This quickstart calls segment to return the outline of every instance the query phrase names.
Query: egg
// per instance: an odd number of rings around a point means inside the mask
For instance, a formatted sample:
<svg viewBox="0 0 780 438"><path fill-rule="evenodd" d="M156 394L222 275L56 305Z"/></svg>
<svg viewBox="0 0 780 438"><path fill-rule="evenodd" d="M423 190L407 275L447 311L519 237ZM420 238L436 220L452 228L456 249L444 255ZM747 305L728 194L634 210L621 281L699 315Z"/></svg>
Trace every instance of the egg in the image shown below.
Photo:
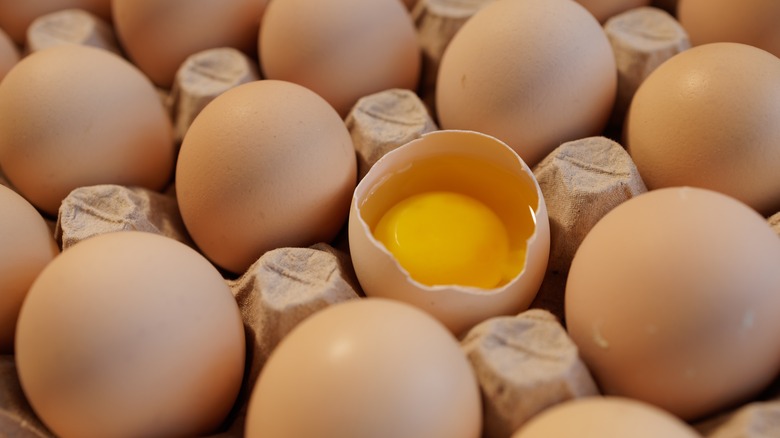
<svg viewBox="0 0 780 438"><path fill-rule="evenodd" d="M26 0L22 1L16 0L0 0L0 28L6 31L16 44L24 45L28 28L36 18L57 11L75 8L84 10L94 14L105 20L111 20L111 0Z"/></svg>
<svg viewBox="0 0 780 438"><path fill-rule="evenodd" d="M224 93L208 104L196 118L183 139L176 171L176 191L184 224L199 248L216 264L234 273L242 273L266 251L285 246L306 246L332 240L346 221L352 192L356 183L357 166L354 148L347 128L335 110L317 94L299 85L283 81L263 80L243 84Z"/></svg>
<svg viewBox="0 0 780 438"><path fill-rule="evenodd" d="M575 0L585 7L590 12L594 15L599 22L603 23L608 19L614 16L627 11L631 9L650 5L651 1L649 0Z"/></svg>
<svg viewBox="0 0 780 438"><path fill-rule="evenodd" d="M712 43L692 48L676 55L658 67L640 86L630 106L625 129L625 145L649 189L685 185L707 188L733 196L766 215L780 211L780 181L775 172L780 166L780 123L775 123L780 117L780 59L761 49L739 43Z"/></svg>
<svg viewBox="0 0 780 438"><path fill-rule="evenodd" d="M20 59L20 53L18 48L16 45L4 31L0 27L0 82L7 73Z"/></svg>
<svg viewBox="0 0 780 438"><path fill-rule="evenodd" d="M79 45L66 45L34 53L21 60L0 83L0 164L6 177L26 199L49 215L56 215L62 200L75 188L106 183L141 186L153 190L161 190L169 181L173 172L175 154L170 120L151 82L131 64L108 51Z"/></svg>
<svg viewBox="0 0 780 438"><path fill-rule="evenodd" d="M112 0L113 18L118 38L131 59L157 86L170 89L179 68L189 56L203 50L222 47L233 47L249 54L255 51L259 23L269 0Z"/></svg>
<svg viewBox="0 0 780 438"><path fill-rule="evenodd" d="M349 220L349 246L357 277L366 295L401 300L425 310L458 335L491 316L516 314L529 306L541 283L549 256L549 225L545 203L537 182L527 165L505 144L495 138L477 132L444 130L429 133L386 154L369 171L354 191Z"/></svg>
<svg viewBox="0 0 780 438"><path fill-rule="evenodd" d="M444 52L438 74L435 101L442 129L459 129L479 131L496 137L510 145L529 166L534 166L561 143L599 134L605 127L614 105L617 87L617 70L611 46L600 24L583 6L571 0L499 0L490 3L476 13L456 34Z"/></svg>
<svg viewBox="0 0 780 438"><path fill-rule="evenodd" d="M533 418L514 434L511 438L623 438L627 437L638 438L696 438L701 436L687 424L665 411L646 403L622 397L585 397L556 405L544 411Z"/></svg>
<svg viewBox="0 0 780 438"><path fill-rule="evenodd" d="M689 35L692 45L698 45L715 42L734 42L748 44L768 51L776 56L780 57L780 3L774 0L751 0L736 2L729 0L680 0L677 7L677 17Z"/></svg>
<svg viewBox="0 0 780 438"><path fill-rule="evenodd" d="M0 298L0 354L13 352L14 337L19 311L30 287L35 279L44 267L59 253L59 249L46 222L37 210L22 197L6 186L0 185Z"/></svg>
<svg viewBox="0 0 780 438"><path fill-rule="evenodd" d="M414 437L437 438L479 438L482 417L479 388L473 372L457 341L440 323L413 306L389 300L368 298L333 305L310 316L284 338L268 359L252 391L247 414L245 437L374 438Z"/></svg>
<svg viewBox="0 0 780 438"><path fill-rule="evenodd" d="M686 420L693 420L735 405L757 395L775 378L780 368L780 348L776 334L780 332L780 271L776 268L780 255L780 240L763 217L738 200L713 191L688 186L653 190L624 202L604 216L590 231L575 254L568 277L565 292L565 311L568 330L587 366L605 393L639 399L660 407Z"/></svg>
<svg viewBox="0 0 780 438"><path fill-rule="evenodd" d="M322 96L344 117L360 97L392 88L415 89L420 75L421 54L414 25L408 12L400 0L332 0L325 2L318 0L284 0L270 3L264 16L259 35L259 57L264 77L294 82L311 89Z"/></svg>
<svg viewBox="0 0 780 438"><path fill-rule="evenodd" d="M236 399L243 377L245 354L244 328L238 307L226 283L214 267L200 254L178 241L150 233L128 231L100 235L83 241L63 252L47 266L33 284L21 310L16 337L16 363L21 387L32 408L55 435L63 438L78 437L200 436L214 431L226 417Z"/></svg>

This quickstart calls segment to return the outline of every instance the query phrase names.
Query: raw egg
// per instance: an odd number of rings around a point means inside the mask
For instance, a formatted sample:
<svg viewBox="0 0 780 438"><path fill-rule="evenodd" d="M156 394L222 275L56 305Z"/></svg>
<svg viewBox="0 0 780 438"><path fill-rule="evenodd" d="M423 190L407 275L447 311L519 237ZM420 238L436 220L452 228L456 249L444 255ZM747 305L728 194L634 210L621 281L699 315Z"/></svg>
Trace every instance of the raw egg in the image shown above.
<svg viewBox="0 0 780 438"><path fill-rule="evenodd" d="M112 0L113 18L119 40L134 63L160 87L170 88L178 69L190 55L203 50L221 47L232 47L252 54L255 50L259 24L268 0Z"/></svg>
<svg viewBox="0 0 780 438"><path fill-rule="evenodd" d="M744 401L756 395L774 379L780 369L780 344L776 341L780 328L780 269L780 240L764 218L743 203L720 193L698 188L684 187L654 190L628 200L608 213L589 232L575 254L566 285L565 310L568 330L587 366L605 393L635 398L658 406L686 420L697 419Z"/></svg>
<svg viewBox="0 0 780 438"><path fill-rule="evenodd" d="M529 168L507 145L492 137L477 132L461 131L437 131L424 136L388 153L374 165L355 190L351 208L349 227L350 250L359 281L367 295L398 299L415 305L431 313L456 334L460 334L472 326L491 316L516 313L528 307L540 285L549 255L549 226L545 204L537 183Z"/></svg>
<svg viewBox="0 0 780 438"><path fill-rule="evenodd" d="M535 417L514 434L512 438L659 438L696 438L700 436L697 432L678 418L650 404L622 397L586 397L557 405L544 411Z"/></svg>
<svg viewBox="0 0 780 438"><path fill-rule="evenodd" d="M611 45L598 21L582 5L570 0L499 0L490 3L480 10L457 32L444 53L439 70L436 91L436 108L442 128L474 130L494 136L510 145L529 166L533 166L563 142L599 134L605 127L612 110L617 90L617 70Z"/></svg>
<svg viewBox="0 0 780 438"><path fill-rule="evenodd" d="M421 67L421 54L413 22L403 3L398 0L285 0L270 2L263 19L259 37L259 57L264 77L294 82L309 88L322 96L344 117L359 98L391 88L416 89Z"/></svg>
<svg viewBox="0 0 780 438"><path fill-rule="evenodd" d="M134 66L119 56L102 49L77 45L64 45L36 52L23 58L0 83L0 164L6 177L24 197L47 214L56 215L62 200L75 188L107 183L139 186L160 191L170 180L174 165L175 153L170 120L152 83Z"/></svg>
<svg viewBox="0 0 780 438"><path fill-rule="evenodd" d="M118 437L202 436L215 431L233 406L243 378L245 355L244 329L238 306L222 276L203 256L184 244L169 238L145 232L127 231L105 234L87 239L66 250L51 262L34 282L21 310L16 337L16 362L21 386L32 408L56 436L64 438Z"/></svg>
<svg viewBox="0 0 780 438"><path fill-rule="evenodd" d="M19 49L16 45L4 31L0 28L0 82L7 73L19 60L21 55Z"/></svg>
<svg viewBox="0 0 780 438"><path fill-rule="evenodd" d="M304 321L282 340L265 365L252 392L246 420L246 437L371 438L422 437L429 438L479 438L481 430L482 418L479 388L469 363L455 338L436 320L415 307L395 301L369 298L337 304L316 313Z"/></svg>
<svg viewBox="0 0 780 438"><path fill-rule="evenodd" d="M692 48L677 54L654 70L640 86L630 106L626 124L626 146L642 178L649 189L686 185L711 189L733 196L766 215L780 211L780 178L776 177L780 164L780 93L780 59L768 52L748 45L735 43L712 43Z"/></svg>
<svg viewBox="0 0 780 438"><path fill-rule="evenodd" d="M40 272L60 251L46 222L37 210L21 196L5 186L0 185L0 354L12 352L15 330L19 311L31 285Z"/></svg>
<svg viewBox="0 0 780 438"><path fill-rule="evenodd" d="M111 21L111 0L0 0L0 28L6 31L17 45L24 45L28 28L36 18L54 12L67 9L81 9L92 13L107 21Z"/></svg>
<svg viewBox="0 0 780 438"><path fill-rule="evenodd" d="M651 1L649 0L575 0L585 7L590 12L594 15L598 21L604 23L608 19L616 15L634 8L650 5Z"/></svg>
<svg viewBox="0 0 780 438"><path fill-rule="evenodd" d="M321 97L300 85L277 80L263 80L243 84L224 93L208 104L196 118L183 139L176 172L176 190L183 221L192 237L203 253L222 268L241 274L266 251L285 246L306 246L332 240L346 221L357 172L356 156L350 135L338 113Z"/></svg>
<svg viewBox="0 0 780 438"><path fill-rule="evenodd" d="M780 57L780 2L773 0L743 0L738 2L731 0L680 0L677 7L677 16L681 24L687 32L693 45L698 45L716 42L734 42L748 44L768 51L776 56Z"/></svg>

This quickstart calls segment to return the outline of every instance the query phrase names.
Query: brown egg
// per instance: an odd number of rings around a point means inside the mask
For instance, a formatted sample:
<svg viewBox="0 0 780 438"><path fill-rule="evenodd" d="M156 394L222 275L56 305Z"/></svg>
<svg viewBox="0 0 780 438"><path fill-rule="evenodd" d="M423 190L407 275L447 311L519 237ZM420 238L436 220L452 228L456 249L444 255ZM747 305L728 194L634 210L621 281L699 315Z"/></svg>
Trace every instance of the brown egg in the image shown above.
<svg viewBox="0 0 780 438"><path fill-rule="evenodd" d="M773 0L745 0L741 1L725 0L679 0L677 14L681 24L688 33L692 44L697 45L715 42L734 42L752 45L768 51L780 57L780 2Z"/></svg>
<svg viewBox="0 0 780 438"><path fill-rule="evenodd" d="M255 51L259 23L268 0L112 0L113 18L119 39L132 61L160 87L170 88L179 67L190 55L203 50L221 47L232 47L250 53Z"/></svg>
<svg viewBox="0 0 780 438"><path fill-rule="evenodd" d="M77 45L69 45L47 49L27 56L12 69L0 84L0 165L9 181L34 205L49 214L56 215L62 200L75 188L104 183L141 186L155 190L162 189L169 181L173 169L174 151L171 123L153 86L143 74L125 60L105 50Z"/></svg>
<svg viewBox="0 0 780 438"><path fill-rule="evenodd" d="M194 250L172 239L149 233L127 231L100 235L81 242L65 251L47 266L32 286L20 314L16 339L16 362L21 386L31 405L42 421L59 437L121 437L202 436L214 431L232 408L242 382L245 356L244 328L238 307L226 283L212 265Z"/></svg>
<svg viewBox="0 0 780 438"><path fill-rule="evenodd" d="M597 18L597 20L603 23L604 22L611 17L634 8L651 5L651 0L575 0L582 5Z"/></svg>
<svg viewBox="0 0 780 438"><path fill-rule="evenodd" d="M640 86L631 104L626 124L626 145L648 189L685 185L707 188L733 196L766 215L780 211L780 179L776 177L780 164L780 93L780 59L765 51L746 45L734 43L713 43L696 47L680 53L657 68Z"/></svg>
<svg viewBox="0 0 780 438"><path fill-rule="evenodd" d="M270 3L262 22L259 39L259 55L263 72L266 78L290 81L310 88L328 101L344 117L360 97L391 88L415 89L420 75L421 55L413 22L407 10L399 0L329 0L284 0Z"/></svg>
<svg viewBox="0 0 780 438"><path fill-rule="evenodd" d="M0 0L0 25L18 45L24 45L28 28L35 19L46 14L66 9L76 8L88 11L106 20L111 20L111 0Z"/></svg>
<svg viewBox="0 0 780 438"><path fill-rule="evenodd" d="M574 257L566 285L565 310L568 330L586 364L605 393L639 399L656 405L686 420L700 418L753 397L772 381L780 369L780 343L776 340L780 329L780 269L780 240L763 217L737 200L710 190L686 187L654 190L622 203L599 221L585 238Z"/></svg>
<svg viewBox="0 0 780 438"><path fill-rule="evenodd" d="M266 251L285 246L306 246L333 239L348 217L351 196L356 183L356 158L350 135L343 121L331 106L312 91L293 83L271 80L262 80L241 85L222 94L203 109L185 135L179 156L176 177L177 194L184 223L195 241L207 257L225 269L238 273L243 272Z"/></svg>
<svg viewBox="0 0 780 438"><path fill-rule="evenodd" d="M529 166L533 166L563 142L598 134L604 129L615 101L617 78L614 56L609 42L599 22L584 8L572 0L498 0L487 5L469 20L455 36L444 53L439 72L436 93L436 105L442 128L474 130L494 136L510 145Z"/></svg>
<svg viewBox="0 0 780 438"><path fill-rule="evenodd" d="M659 438L696 438L700 436L696 431L679 419L656 407L636 400L618 397L585 397L553 406L533 418L512 436L512 438Z"/></svg>
<svg viewBox="0 0 780 438"><path fill-rule="evenodd" d="M2 29L0 29L0 81L4 78L7 73L20 59L20 53L18 47Z"/></svg>
<svg viewBox="0 0 780 438"><path fill-rule="evenodd" d="M253 389L247 415L245 437L370 438L418 437L430 438L479 438L482 419L479 388L469 363L455 338L437 321L422 311L407 304L383 299L367 298L334 305L313 315L293 330L272 353Z"/></svg>
<svg viewBox="0 0 780 438"><path fill-rule="evenodd" d="M0 354L12 352L17 319L23 301L31 285L40 272L60 251L48 226L38 211L21 196L5 186L0 185Z"/></svg>

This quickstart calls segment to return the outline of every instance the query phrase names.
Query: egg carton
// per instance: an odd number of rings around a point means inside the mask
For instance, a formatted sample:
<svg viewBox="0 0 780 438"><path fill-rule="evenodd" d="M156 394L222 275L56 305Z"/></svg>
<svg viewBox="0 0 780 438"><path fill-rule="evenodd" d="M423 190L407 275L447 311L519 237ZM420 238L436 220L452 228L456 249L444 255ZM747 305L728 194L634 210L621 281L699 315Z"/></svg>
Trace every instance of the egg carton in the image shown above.
<svg viewBox="0 0 780 438"><path fill-rule="evenodd" d="M551 252L545 279L530 309L517 315L495 317L480 323L459 340L476 374L483 396L485 437L507 437L531 417L566 400L598 394L598 388L565 331L563 303L566 276L574 253L592 226L614 207L647 190L627 152L617 141L606 137L590 137L563 144L532 169L547 203L551 232ZM217 437L229 438L243 436L244 417L250 391L264 364L279 341L305 318L332 304L363 297L350 260L344 232L336 240L306 248L282 248L267 252L240 277L223 272L239 306L250 339L245 381L235 407ZM138 230L164 235L194 247L178 212L174 186L164 194L137 187L102 185L76 189L64 200L56 221L50 220L53 232L64 251L83 240L99 234L124 230ZM431 100L433 83L428 83L419 96L406 90L390 90L362 98L346 119L357 153L361 177L384 154L435 129ZM618 20L606 24L620 70L620 92L612 125L619 132L625 108L639 83L661 62L687 47L687 41L658 9L641 8L619 18L633 23L629 26ZM179 77L173 93L161 93L173 114L179 114L179 138L204 104L225 90L256 77L251 68L242 67L242 57L222 50L201 54L181 70L193 73ZM777 419L780 414L780 392L775 384L756 400L730 412L694 423L704 436L722 438L734 436L765 437L778 436ZM36 417L19 386L12 355L0 358L0 431L10 437L53 436ZM436 9L437 1L426 7L419 3L414 12L430 72L435 69L447 42L463 22L485 2L461 2L457 8ZM208 69L231 64L236 75L221 76ZM767 219L780 236L780 212ZM661 45L656 37L642 39L642 35L663 35ZM650 33L634 32L638 25ZM10 186L1 173L0 184Z"/></svg>

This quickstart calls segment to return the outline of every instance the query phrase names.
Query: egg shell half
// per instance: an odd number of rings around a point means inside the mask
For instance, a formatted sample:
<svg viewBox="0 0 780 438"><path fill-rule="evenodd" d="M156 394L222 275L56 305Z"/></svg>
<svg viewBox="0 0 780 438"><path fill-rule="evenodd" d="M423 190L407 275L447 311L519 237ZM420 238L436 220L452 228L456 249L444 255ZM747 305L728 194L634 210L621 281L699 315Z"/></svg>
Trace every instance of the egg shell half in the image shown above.
<svg viewBox="0 0 780 438"><path fill-rule="evenodd" d="M387 154L375 164L355 190L350 211L349 236L351 254L359 282L367 295L396 299L415 305L436 317L457 336L478 323L492 316L515 314L527 308L534 298L543 278L548 261L550 240L547 210L539 187L530 169L512 149L494 137L471 131L436 131L425 135ZM535 230L527 240L526 257L522 271L506 284L495 289L481 289L457 286L426 286L412 279L385 247L373 237L371 226L361 212L367 198L377 186L418 160L447 155L461 155L492 164L524 181L529 191L537 194L538 205L530 205L535 215ZM388 208L400 200L394 193L381 202Z"/></svg>

